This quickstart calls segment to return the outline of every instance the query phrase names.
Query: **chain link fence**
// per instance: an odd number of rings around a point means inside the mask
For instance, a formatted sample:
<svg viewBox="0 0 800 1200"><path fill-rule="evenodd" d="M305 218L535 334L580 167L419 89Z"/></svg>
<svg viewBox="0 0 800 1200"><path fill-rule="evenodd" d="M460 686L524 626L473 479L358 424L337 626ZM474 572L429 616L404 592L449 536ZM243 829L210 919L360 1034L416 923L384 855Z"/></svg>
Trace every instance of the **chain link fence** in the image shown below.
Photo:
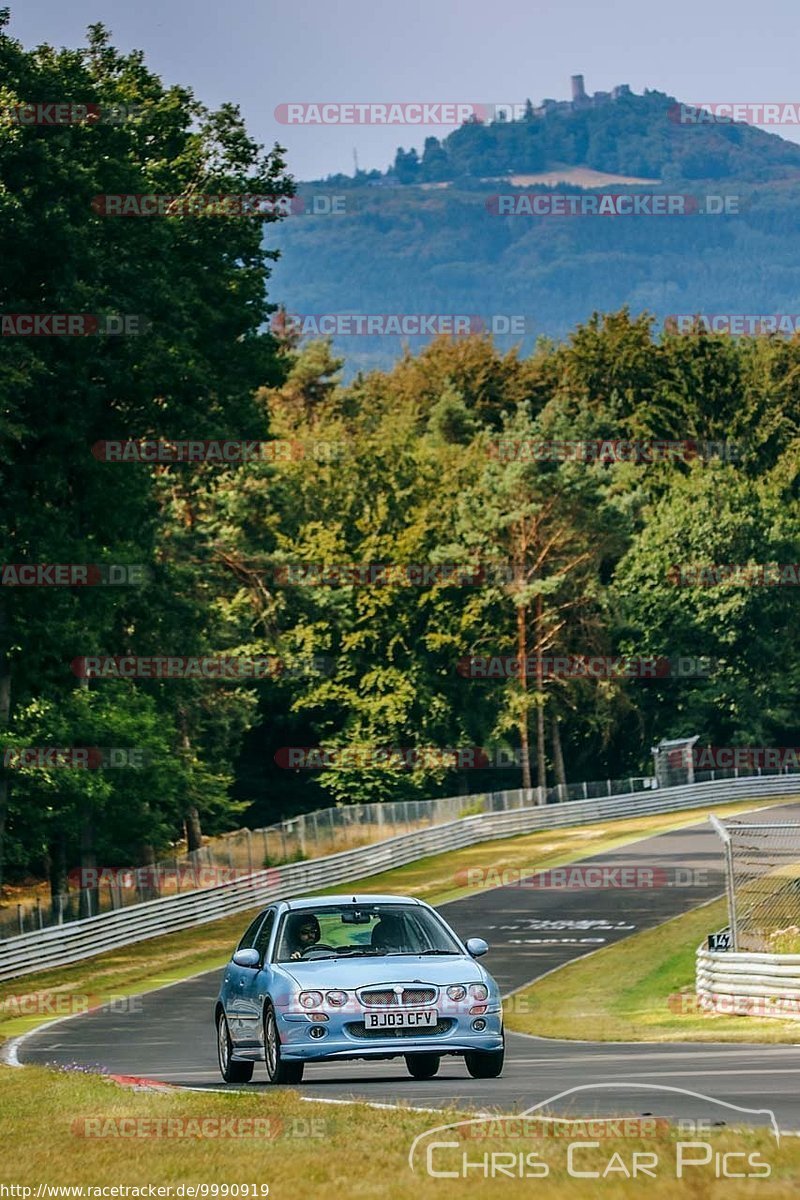
<svg viewBox="0 0 800 1200"><path fill-rule="evenodd" d="M726 882L732 951L782 954L800 954L800 823L787 822L766 824L730 820L724 823L715 818L711 821L725 846L726 866Z"/></svg>
<svg viewBox="0 0 800 1200"><path fill-rule="evenodd" d="M88 867L70 873L72 885L65 893L0 906L0 940L171 895L220 885L263 869L334 854L468 816L507 811L541 803L548 804L640 792L656 785L648 776L580 783L544 789L518 789L425 800L337 806L302 814L264 828L239 830L207 841L201 849L135 867Z"/></svg>

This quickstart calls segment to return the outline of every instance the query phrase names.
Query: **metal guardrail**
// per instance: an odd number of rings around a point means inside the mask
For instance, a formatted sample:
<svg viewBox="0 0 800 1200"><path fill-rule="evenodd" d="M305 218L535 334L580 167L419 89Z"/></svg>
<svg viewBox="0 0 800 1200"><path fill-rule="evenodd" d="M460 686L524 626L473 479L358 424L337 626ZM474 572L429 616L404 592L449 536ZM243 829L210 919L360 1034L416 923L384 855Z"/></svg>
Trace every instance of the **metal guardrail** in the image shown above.
<svg viewBox="0 0 800 1200"><path fill-rule="evenodd" d="M535 788L524 797L530 806L503 812L479 814L321 858L269 868L219 886L174 895L27 934L0 943L0 981L79 961L115 948L175 932L260 906L278 897L309 892L372 875L430 856L485 841L546 829L594 823L613 818L671 812L740 799L787 796L800 793L800 775L774 775L696 784L586 801L580 800L542 806L532 806Z"/></svg>
<svg viewBox="0 0 800 1200"><path fill-rule="evenodd" d="M521 788L430 799L342 805L299 814L268 827L235 830L207 840L199 850L172 856L141 867L73 870L76 886L43 902L39 897L0 908L0 940L176 894L220 885L265 868L331 855L471 815L515 809L534 802ZM632 777L624 779L575 783L536 791L536 803L544 804L592 799L641 791L657 785L654 777Z"/></svg>
<svg viewBox="0 0 800 1200"><path fill-rule="evenodd" d="M767 1016L800 1019L800 954L776 954L751 952L711 951L701 944L696 953L696 992L701 1008L722 1014Z"/></svg>

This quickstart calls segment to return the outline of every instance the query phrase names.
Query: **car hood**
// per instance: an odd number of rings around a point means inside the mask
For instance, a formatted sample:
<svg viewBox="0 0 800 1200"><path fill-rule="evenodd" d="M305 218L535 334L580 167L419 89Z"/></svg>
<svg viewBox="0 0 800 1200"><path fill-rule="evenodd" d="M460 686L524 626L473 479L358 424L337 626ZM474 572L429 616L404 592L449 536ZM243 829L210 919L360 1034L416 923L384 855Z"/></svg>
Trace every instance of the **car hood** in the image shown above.
<svg viewBox="0 0 800 1200"><path fill-rule="evenodd" d="M472 958L465 956L404 956L389 955L376 958L360 958L282 963L280 968L303 989L359 989L365 986L412 982L423 982L441 986L456 983L485 982L486 974Z"/></svg>

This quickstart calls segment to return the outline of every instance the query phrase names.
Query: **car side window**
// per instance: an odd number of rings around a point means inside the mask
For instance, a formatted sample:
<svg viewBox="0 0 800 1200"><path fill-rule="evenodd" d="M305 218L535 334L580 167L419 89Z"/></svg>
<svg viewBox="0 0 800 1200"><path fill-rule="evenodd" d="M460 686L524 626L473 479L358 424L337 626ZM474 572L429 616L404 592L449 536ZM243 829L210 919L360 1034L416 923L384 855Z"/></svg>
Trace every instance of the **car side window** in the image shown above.
<svg viewBox="0 0 800 1200"><path fill-rule="evenodd" d="M275 920L275 911L270 909L254 941L254 948L259 952L262 964L264 963L272 932Z"/></svg>
<svg viewBox="0 0 800 1200"><path fill-rule="evenodd" d="M255 946L256 936L264 919L264 914L262 911L255 919L248 928L238 944L237 950L252 948Z"/></svg>

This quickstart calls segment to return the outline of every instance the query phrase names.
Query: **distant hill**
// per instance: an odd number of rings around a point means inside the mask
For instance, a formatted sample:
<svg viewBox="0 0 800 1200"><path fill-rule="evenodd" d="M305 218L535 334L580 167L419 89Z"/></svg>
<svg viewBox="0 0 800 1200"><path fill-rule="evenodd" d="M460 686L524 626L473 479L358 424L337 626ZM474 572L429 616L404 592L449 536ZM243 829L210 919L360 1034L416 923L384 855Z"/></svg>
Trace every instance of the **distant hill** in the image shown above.
<svg viewBox="0 0 800 1200"><path fill-rule="evenodd" d="M613 93L550 104L549 111L532 109L520 119L467 123L442 140L427 138L422 156L401 150L388 172L361 173L300 185L307 213L268 227L268 241L283 252L271 285L271 296L297 313L426 313L525 316L527 331L522 344L528 348L539 333L561 336L596 309L647 308L663 319L673 313L800 313L800 146L742 124L680 124L676 119L678 100L659 92L629 93L622 86ZM506 192L581 196L597 189L618 193L658 192L694 196L702 208L706 194L731 197L729 215L551 216L499 215L492 197ZM403 339L390 336L335 337L333 341L354 368L389 364L401 350ZM337 215L307 215L315 200L322 210L333 193L345 211ZM521 339L499 336L501 346ZM412 347L427 339L408 339Z"/></svg>

